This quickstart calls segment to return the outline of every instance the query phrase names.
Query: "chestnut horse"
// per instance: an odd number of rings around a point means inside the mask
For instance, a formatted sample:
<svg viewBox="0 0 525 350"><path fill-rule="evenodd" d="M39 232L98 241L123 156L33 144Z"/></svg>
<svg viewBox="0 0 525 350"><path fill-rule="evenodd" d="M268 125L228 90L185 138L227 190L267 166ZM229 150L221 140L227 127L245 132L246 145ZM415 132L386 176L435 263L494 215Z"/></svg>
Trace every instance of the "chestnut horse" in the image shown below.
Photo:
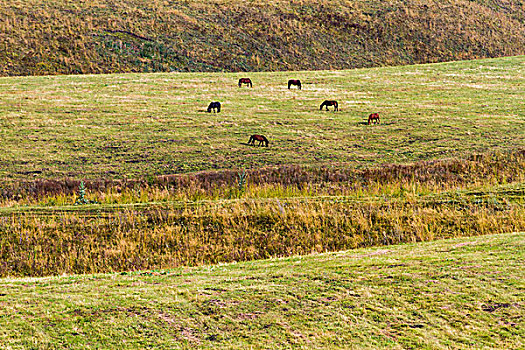
<svg viewBox="0 0 525 350"><path fill-rule="evenodd" d="M253 87L252 84L252 82L250 78L243 78L239 79L238 85L240 88L242 84L245 84L251 86L249 87Z"/></svg>
<svg viewBox="0 0 525 350"><path fill-rule="evenodd" d="M320 109L321 110L324 108L322 107L326 107L327 112L328 110L328 106L334 106L334 112L337 111L338 111L338 102L334 100L326 100L321 104Z"/></svg>
<svg viewBox="0 0 525 350"><path fill-rule="evenodd" d="M301 90L301 84L300 80L294 80L292 79L288 81L288 89L290 89L291 85L295 85L299 87L297 88Z"/></svg>
<svg viewBox="0 0 525 350"><path fill-rule="evenodd" d="M265 146L268 147L269 142L267 138L265 136L261 135L252 135L249 140L248 143L248 144L256 146L255 145L255 141L259 141L258 147L259 146L260 146L264 143Z"/></svg>
<svg viewBox="0 0 525 350"><path fill-rule="evenodd" d="M369 115L368 120L368 125L370 125L373 120L374 124L379 123L380 123L380 117L378 113L373 113Z"/></svg>
<svg viewBox="0 0 525 350"><path fill-rule="evenodd" d="M212 113L211 112L213 108L213 111L219 113L221 109L221 105L220 102L211 102L208 107L207 110L208 113Z"/></svg>

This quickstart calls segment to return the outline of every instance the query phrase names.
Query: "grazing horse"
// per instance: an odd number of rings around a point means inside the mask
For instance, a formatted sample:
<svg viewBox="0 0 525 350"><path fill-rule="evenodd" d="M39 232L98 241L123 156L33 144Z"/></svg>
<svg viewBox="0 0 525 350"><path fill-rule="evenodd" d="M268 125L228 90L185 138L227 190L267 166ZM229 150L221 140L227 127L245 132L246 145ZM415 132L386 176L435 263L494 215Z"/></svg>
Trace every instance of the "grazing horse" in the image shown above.
<svg viewBox="0 0 525 350"><path fill-rule="evenodd" d="M211 112L213 108L213 111L219 113L221 109L221 105L220 102L211 102L208 107L207 110L208 113L212 113Z"/></svg>
<svg viewBox="0 0 525 350"><path fill-rule="evenodd" d="M324 108L322 107L326 107L327 112L328 110L328 106L334 106L334 112L337 111L338 111L338 102L334 100L326 100L321 104L320 109L321 110Z"/></svg>
<svg viewBox="0 0 525 350"><path fill-rule="evenodd" d="M374 124L379 123L380 123L380 117L378 113L373 113L369 115L368 120L368 125L370 125L373 120Z"/></svg>
<svg viewBox="0 0 525 350"><path fill-rule="evenodd" d="M250 85L248 86L252 87L252 82L250 78L240 78L238 84L240 88L242 84Z"/></svg>
<svg viewBox="0 0 525 350"><path fill-rule="evenodd" d="M248 143L249 144L255 146L255 141L259 141L258 147L259 146L260 146L264 143L265 146L268 147L269 142L267 138L265 136L261 135L252 135L249 140Z"/></svg>
<svg viewBox="0 0 525 350"><path fill-rule="evenodd" d="M288 89L290 89L291 85L295 85L299 87L297 88L301 90L301 88L302 86L300 80L294 80L292 79L288 81Z"/></svg>

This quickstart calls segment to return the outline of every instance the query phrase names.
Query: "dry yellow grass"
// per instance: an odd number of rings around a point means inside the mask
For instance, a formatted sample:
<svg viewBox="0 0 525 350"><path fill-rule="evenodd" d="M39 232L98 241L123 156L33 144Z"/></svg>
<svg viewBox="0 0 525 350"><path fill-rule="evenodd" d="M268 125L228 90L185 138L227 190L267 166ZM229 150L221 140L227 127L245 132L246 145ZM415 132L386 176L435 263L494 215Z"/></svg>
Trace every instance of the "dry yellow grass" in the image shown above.
<svg viewBox="0 0 525 350"><path fill-rule="evenodd" d="M119 72L177 71L245 71L333 69L433 62L524 54L524 4L518 0L501 2L480 0L473 1L455 0L446 2L413 0L364 1L248 1L189 1L179 2L123 0L117 3L108 0L75 2L62 0L52 2L39 0L23 1L1 0L0 5L0 75L26 75Z"/></svg>

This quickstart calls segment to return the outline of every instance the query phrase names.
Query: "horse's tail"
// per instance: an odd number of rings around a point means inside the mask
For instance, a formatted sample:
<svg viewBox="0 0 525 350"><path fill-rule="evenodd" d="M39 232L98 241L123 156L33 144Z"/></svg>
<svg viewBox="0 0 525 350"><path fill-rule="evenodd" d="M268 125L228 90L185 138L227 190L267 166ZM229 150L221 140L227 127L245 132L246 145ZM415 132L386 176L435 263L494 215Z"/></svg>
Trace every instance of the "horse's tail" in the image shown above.
<svg viewBox="0 0 525 350"><path fill-rule="evenodd" d="M207 112L210 113L211 113L212 105L210 104L207 109Z"/></svg>
<svg viewBox="0 0 525 350"><path fill-rule="evenodd" d="M321 109L325 106L325 102L323 102L320 107L320 110L323 110Z"/></svg>
<svg viewBox="0 0 525 350"><path fill-rule="evenodd" d="M262 136L264 142L266 147L268 147L269 142L267 138L264 136Z"/></svg>
<svg viewBox="0 0 525 350"><path fill-rule="evenodd" d="M290 80L288 83L288 89L290 89L291 85L292 85Z"/></svg>
<svg viewBox="0 0 525 350"><path fill-rule="evenodd" d="M298 88L301 89L302 89L302 86L300 81L298 81Z"/></svg>
<svg viewBox="0 0 525 350"><path fill-rule="evenodd" d="M248 142L248 144L249 144L253 143L251 142L254 141L254 136L252 136L254 135L250 136L250 138Z"/></svg>
<svg viewBox="0 0 525 350"><path fill-rule="evenodd" d="M219 103L217 103L217 113L219 113L221 109L221 104Z"/></svg>
<svg viewBox="0 0 525 350"><path fill-rule="evenodd" d="M338 110L338 102L336 101L334 101L334 104L335 108L333 109Z"/></svg>

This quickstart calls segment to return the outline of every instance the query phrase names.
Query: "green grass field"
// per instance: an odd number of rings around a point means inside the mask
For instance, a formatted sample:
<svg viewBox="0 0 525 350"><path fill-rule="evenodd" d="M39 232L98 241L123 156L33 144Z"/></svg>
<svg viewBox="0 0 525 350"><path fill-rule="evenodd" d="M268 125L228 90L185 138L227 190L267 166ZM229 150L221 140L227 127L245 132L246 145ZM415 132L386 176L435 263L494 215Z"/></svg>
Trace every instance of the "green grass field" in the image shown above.
<svg viewBox="0 0 525 350"><path fill-rule="evenodd" d="M524 106L525 56L412 66L336 71L257 73L171 73L0 78L0 176L3 181L62 178L84 179L135 178L156 175L230 169L248 169L289 164L363 167L385 163L402 163L451 157L463 157L477 152L513 149L525 146ZM270 140L270 148L256 148L245 145L250 135L256 133L265 134ZM319 106L324 99L337 99L340 104L340 113L319 111ZM204 113L210 101L222 101L224 110L219 114ZM366 119L371 112L381 112L382 125L367 126ZM302 79L303 91L287 90L286 83L289 78ZM238 77L249 76L254 82L253 89L236 87Z"/></svg>
<svg viewBox="0 0 525 350"><path fill-rule="evenodd" d="M344 251L335 253L190 268L134 272L130 273L64 276L41 278L0 278L0 348L8 350L21 349L217 349L272 349L277 348L330 349L522 349L525 345L525 327L523 318L525 305L523 265L525 248L524 234L516 233Z"/></svg>

